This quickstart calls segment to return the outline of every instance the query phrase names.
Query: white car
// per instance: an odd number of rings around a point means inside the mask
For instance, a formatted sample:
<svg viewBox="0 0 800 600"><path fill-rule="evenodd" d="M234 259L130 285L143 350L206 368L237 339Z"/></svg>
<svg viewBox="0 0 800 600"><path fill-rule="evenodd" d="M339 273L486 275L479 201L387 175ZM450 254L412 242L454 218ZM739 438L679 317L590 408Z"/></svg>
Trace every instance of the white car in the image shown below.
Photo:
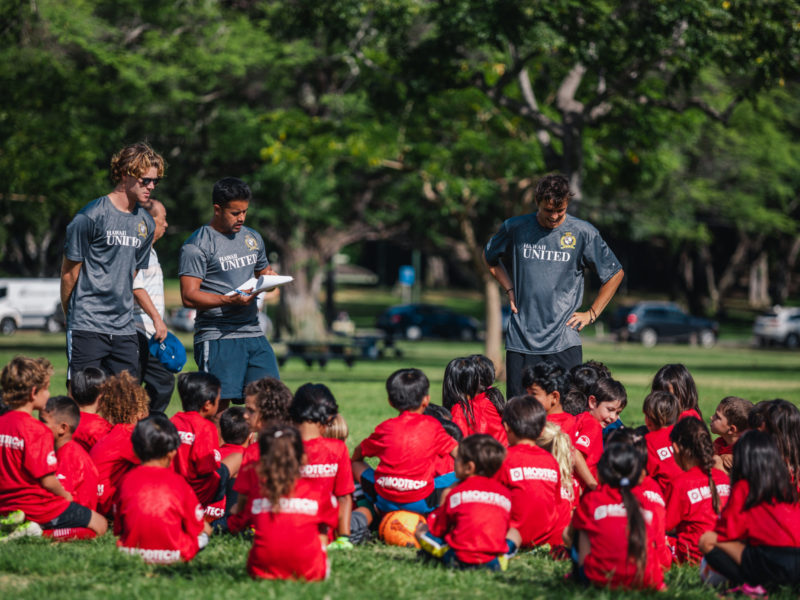
<svg viewBox="0 0 800 600"><path fill-rule="evenodd" d="M181 307L171 312L166 321L169 327L175 330L187 332L192 332L194 329L194 323L196 316L196 310L191 308ZM262 330L267 337L271 337L273 332L273 324L267 315L263 311L258 313L259 324Z"/></svg>
<svg viewBox="0 0 800 600"><path fill-rule="evenodd" d="M757 344L763 346L774 344L780 344L790 348L800 348L800 308L791 308L776 306L773 310L757 317L753 329L753 334Z"/></svg>

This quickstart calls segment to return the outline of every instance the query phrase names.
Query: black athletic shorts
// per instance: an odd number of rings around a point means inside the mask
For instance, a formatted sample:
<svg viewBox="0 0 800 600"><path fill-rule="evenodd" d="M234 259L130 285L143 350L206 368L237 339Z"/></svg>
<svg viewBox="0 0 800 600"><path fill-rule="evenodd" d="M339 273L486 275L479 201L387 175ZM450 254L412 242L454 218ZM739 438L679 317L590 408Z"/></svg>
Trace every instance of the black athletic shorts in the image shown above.
<svg viewBox="0 0 800 600"><path fill-rule="evenodd" d="M88 508L73 501L68 506L62 513L50 521L41 525L42 529L48 530L53 529L80 528L84 528L88 526L93 512Z"/></svg>

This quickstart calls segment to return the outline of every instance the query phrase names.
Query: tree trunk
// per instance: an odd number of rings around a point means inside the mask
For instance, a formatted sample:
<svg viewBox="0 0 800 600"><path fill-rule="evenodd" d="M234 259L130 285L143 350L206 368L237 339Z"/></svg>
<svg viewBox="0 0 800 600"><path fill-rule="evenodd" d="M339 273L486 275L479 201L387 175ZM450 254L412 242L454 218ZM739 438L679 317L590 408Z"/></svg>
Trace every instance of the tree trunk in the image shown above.
<svg viewBox="0 0 800 600"><path fill-rule="evenodd" d="M750 268L748 299L750 307L757 308L764 308L769 306L769 296L768 292L769 284L768 263L766 250L762 250Z"/></svg>
<svg viewBox="0 0 800 600"><path fill-rule="evenodd" d="M496 377L498 381L505 381L505 363L503 353L503 340L502 319L500 290L497 283L488 271L484 269L482 277L484 291L486 315L485 338L485 353L495 366Z"/></svg>
<svg viewBox="0 0 800 600"><path fill-rule="evenodd" d="M292 339L307 341L319 341L326 337L327 331L319 300L323 282L325 277L325 261L314 253L305 249L295 250L289 248L284 250L281 260L283 272L294 277L294 281L281 288L281 293L285 295L285 302L281 304L285 307L284 321L289 329L289 334Z"/></svg>
<svg viewBox="0 0 800 600"><path fill-rule="evenodd" d="M792 274L797 264L798 258L800 254L800 237L790 237L787 243L783 241L779 246L777 265L773 272L771 292L772 304L784 304L789 297L792 284Z"/></svg>

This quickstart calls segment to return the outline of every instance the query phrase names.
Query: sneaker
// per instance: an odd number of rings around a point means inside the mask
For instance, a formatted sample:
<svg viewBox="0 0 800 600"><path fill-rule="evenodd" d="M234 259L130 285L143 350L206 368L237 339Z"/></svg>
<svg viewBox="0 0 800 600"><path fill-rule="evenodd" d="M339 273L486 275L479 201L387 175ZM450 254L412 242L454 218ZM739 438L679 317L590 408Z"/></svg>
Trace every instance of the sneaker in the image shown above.
<svg viewBox="0 0 800 600"><path fill-rule="evenodd" d="M15 529L25 521L25 515L23 511L20 510L16 510L0 518L0 531L10 531Z"/></svg>
<svg viewBox="0 0 800 600"><path fill-rule="evenodd" d="M439 538L438 538L429 533L431 532L427 532L419 536L418 540L422 549L429 554L437 558L442 558L446 552L450 549L449 545L445 543Z"/></svg>
<svg viewBox="0 0 800 600"><path fill-rule="evenodd" d="M728 594L741 594L749 598L756 598L767 599L768 595L767 590L760 585L754 586L745 583L737 587L728 590Z"/></svg>
<svg viewBox="0 0 800 600"><path fill-rule="evenodd" d="M15 539L25 537L41 537L43 532L42 529L37 523L30 521L25 521L12 530L11 532L0 535L0 542L4 542Z"/></svg>

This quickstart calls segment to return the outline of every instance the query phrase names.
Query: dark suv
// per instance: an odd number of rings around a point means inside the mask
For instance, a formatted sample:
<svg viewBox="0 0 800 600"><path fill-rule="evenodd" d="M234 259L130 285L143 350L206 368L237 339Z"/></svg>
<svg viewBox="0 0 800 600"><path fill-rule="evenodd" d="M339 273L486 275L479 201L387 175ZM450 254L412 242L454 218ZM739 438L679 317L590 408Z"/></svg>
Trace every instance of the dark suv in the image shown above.
<svg viewBox="0 0 800 600"><path fill-rule="evenodd" d="M716 343L718 332L718 324L708 319L688 315L678 306L670 302L644 301L626 307L619 307L612 317L611 330L621 340L639 341L646 347L652 347L661 342L682 342L699 343L702 347L710 348Z"/></svg>

